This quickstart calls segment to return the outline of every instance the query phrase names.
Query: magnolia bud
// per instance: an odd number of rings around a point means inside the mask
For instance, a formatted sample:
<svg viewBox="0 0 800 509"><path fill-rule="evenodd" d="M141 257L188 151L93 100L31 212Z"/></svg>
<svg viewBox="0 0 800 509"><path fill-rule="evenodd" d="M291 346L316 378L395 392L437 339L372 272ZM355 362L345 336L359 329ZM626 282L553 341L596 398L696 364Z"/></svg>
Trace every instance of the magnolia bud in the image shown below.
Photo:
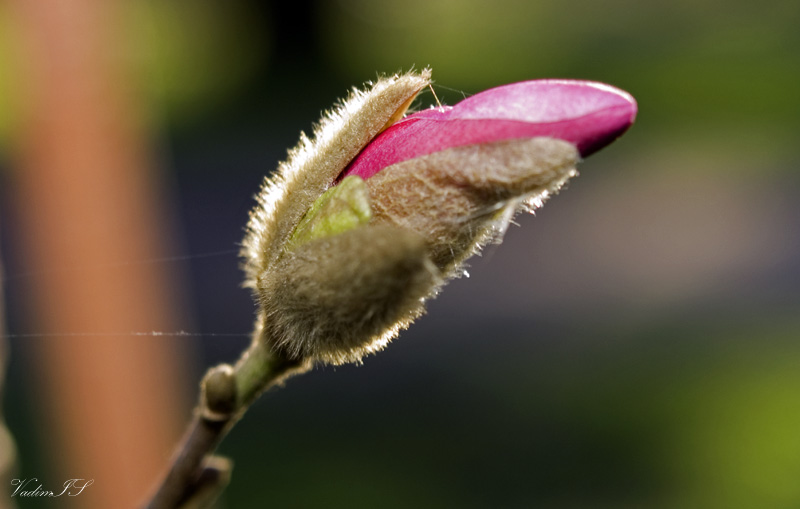
<svg viewBox="0 0 800 509"><path fill-rule="evenodd" d="M445 279L458 275L458 267L484 243L500 236L517 210L540 206L573 175L580 156L592 153L622 134L633 122L637 105L630 95L606 85L588 82L549 80L513 84L478 94L453 107L434 108L400 119L416 93L429 83L429 71L381 80L369 92L357 92L336 111L327 115L315 132L314 142L305 137L272 179L266 181L251 219L244 245L246 285L256 289L260 307L256 338L287 358L320 360L329 363L359 362L364 355L378 350L422 312L425 299L435 296Z"/></svg>

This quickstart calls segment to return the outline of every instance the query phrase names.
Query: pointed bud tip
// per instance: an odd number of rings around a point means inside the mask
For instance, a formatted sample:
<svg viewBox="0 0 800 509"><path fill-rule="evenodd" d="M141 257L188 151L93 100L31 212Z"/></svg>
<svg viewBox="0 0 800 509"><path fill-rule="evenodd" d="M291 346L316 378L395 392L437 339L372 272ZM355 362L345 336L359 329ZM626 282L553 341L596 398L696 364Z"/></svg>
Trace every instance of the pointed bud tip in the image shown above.
<svg viewBox="0 0 800 509"><path fill-rule="evenodd" d="M552 136L575 144L582 156L586 157L608 145L623 134L634 123L638 109L636 100L627 92L603 83L587 81L569 80L541 80L519 83L531 97L537 97L543 104L539 110L539 118L526 120L541 123L544 128L552 128Z"/></svg>
<svg viewBox="0 0 800 509"><path fill-rule="evenodd" d="M491 89L472 96L452 107L433 108L410 115L392 126L371 142L345 170L345 175L359 175L366 180L383 168L399 162L453 147L521 138L548 137L560 139L575 144L583 158L601 149L623 134L634 123L638 104L630 94L607 84L588 81L548 79L515 83Z"/></svg>

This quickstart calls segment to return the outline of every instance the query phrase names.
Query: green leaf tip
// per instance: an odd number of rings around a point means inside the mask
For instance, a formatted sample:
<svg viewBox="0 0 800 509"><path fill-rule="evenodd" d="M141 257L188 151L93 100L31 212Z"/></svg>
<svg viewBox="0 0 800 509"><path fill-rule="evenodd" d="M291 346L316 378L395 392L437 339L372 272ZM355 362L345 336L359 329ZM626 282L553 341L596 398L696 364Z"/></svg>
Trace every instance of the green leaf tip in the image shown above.
<svg viewBox="0 0 800 509"><path fill-rule="evenodd" d="M313 240L342 233L366 224L371 220L372 215L366 183L360 177L351 176L345 178L337 185L329 189L316 200L301 220L286 246L290 250Z"/></svg>

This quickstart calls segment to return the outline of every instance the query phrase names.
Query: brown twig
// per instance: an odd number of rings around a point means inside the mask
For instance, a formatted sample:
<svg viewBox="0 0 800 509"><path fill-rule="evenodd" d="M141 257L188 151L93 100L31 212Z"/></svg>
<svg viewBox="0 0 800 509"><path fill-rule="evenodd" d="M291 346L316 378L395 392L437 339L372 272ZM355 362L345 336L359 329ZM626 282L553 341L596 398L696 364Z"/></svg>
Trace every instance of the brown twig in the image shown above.
<svg viewBox="0 0 800 509"><path fill-rule="evenodd" d="M211 455L228 432L260 394L268 388L281 383L290 376L307 371L312 366L310 361L285 358L268 350L262 338L257 337L234 368L224 364L211 369L206 375L201 385L201 397L185 435L174 456L169 470L152 498L145 507L149 509L172 509L182 507L202 507L214 499L228 483L231 465L227 460Z"/></svg>

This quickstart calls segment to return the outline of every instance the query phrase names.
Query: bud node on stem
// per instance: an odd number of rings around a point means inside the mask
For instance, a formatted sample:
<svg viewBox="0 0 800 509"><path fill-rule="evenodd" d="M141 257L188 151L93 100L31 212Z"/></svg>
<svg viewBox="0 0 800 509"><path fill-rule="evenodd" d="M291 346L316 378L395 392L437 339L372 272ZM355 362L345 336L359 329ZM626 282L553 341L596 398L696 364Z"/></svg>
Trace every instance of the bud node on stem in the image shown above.
<svg viewBox="0 0 800 509"><path fill-rule="evenodd" d="M235 376L233 367L227 364L221 364L209 370L203 379L201 384L202 396L202 403L201 407L204 418L210 420L217 420L221 421L229 419L232 413L237 410L237 392Z"/></svg>

